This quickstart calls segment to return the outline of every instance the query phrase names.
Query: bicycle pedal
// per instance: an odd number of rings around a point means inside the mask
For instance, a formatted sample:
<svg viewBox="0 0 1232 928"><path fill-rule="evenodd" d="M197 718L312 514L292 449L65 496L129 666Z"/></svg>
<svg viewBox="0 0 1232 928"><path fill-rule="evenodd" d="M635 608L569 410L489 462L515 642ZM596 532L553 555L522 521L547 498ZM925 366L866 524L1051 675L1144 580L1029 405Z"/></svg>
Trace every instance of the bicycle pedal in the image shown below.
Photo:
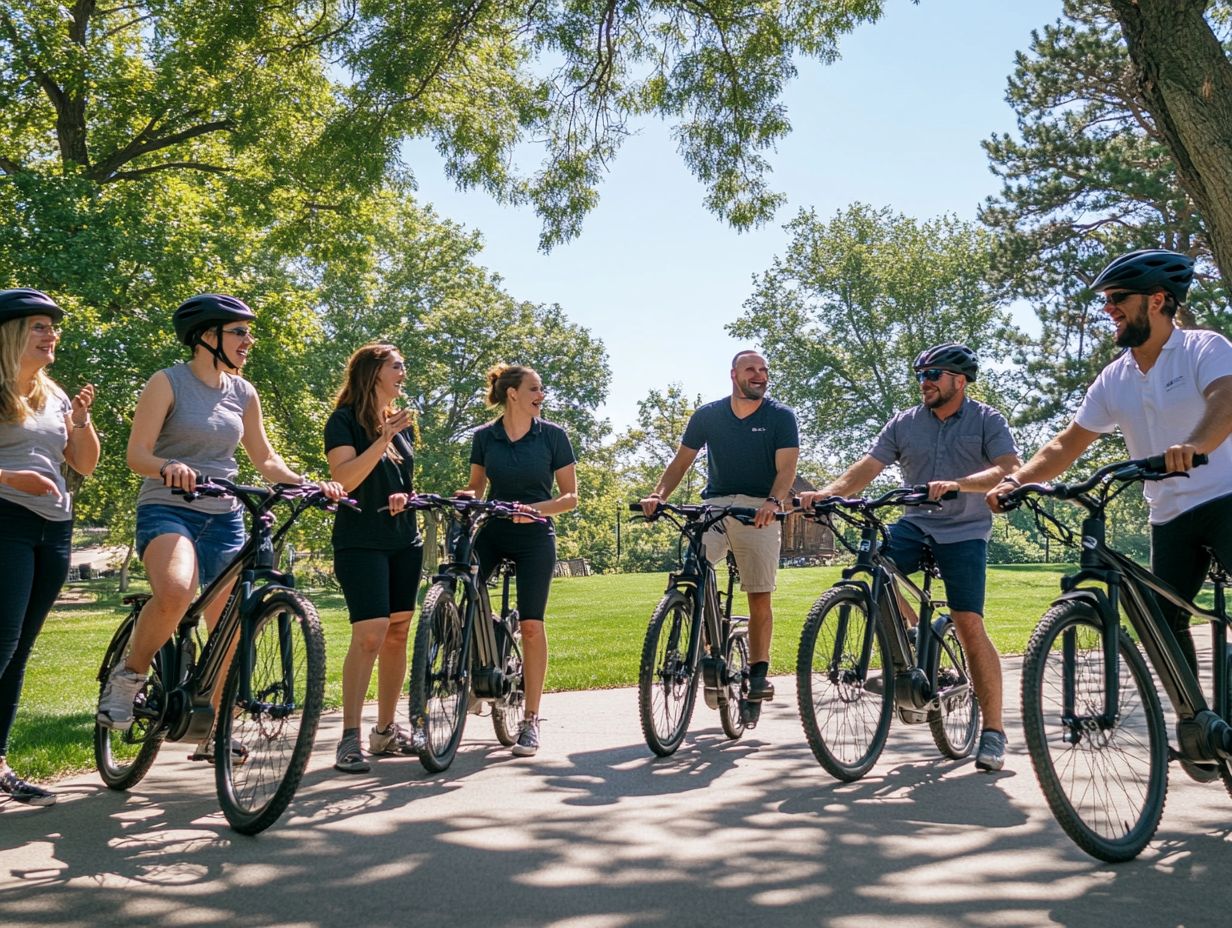
<svg viewBox="0 0 1232 928"><path fill-rule="evenodd" d="M210 762L213 756L204 752L195 752L187 755L187 760L194 762Z"/></svg>

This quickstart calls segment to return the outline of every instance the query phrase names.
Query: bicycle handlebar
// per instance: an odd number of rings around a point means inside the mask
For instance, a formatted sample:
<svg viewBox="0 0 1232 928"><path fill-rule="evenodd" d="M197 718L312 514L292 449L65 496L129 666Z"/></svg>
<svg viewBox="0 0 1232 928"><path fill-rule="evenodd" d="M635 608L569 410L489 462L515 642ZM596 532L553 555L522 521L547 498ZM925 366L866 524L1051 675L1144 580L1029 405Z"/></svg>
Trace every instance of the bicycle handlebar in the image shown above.
<svg viewBox="0 0 1232 928"><path fill-rule="evenodd" d="M547 516L531 514L515 508L516 503L498 500L481 500L470 497L445 497L435 494L415 494L406 501L406 510L449 509L459 513L468 512L477 512L495 517L512 519L521 517L536 523L545 523L549 520ZM378 511L388 511L389 506L384 506Z"/></svg>
<svg viewBox="0 0 1232 928"><path fill-rule="evenodd" d="M655 512L650 516L645 516L640 502L632 502L628 504L630 511L642 515L646 521L653 521L665 512L678 515L689 521L709 520L713 515L713 521L717 522L720 518L731 517L747 525L752 524L759 510L753 507L719 506L704 504L678 504L661 501L656 505ZM785 519L788 513L779 510L773 517L778 521Z"/></svg>
<svg viewBox="0 0 1232 928"><path fill-rule="evenodd" d="M199 497L221 498L228 497L239 499L244 506L254 513L267 511L276 503L283 500L302 499L305 504L332 511L339 505L361 511L355 500L347 497L337 500L331 500L313 483L295 484L280 483L267 486L253 486L237 484L224 478L207 476L199 473L195 475L195 487L192 493L176 487L171 488L173 494L183 496L188 503Z"/></svg>
<svg viewBox="0 0 1232 928"><path fill-rule="evenodd" d="M815 514L822 515L839 507L869 511L889 506L940 507L940 501L929 499L927 484L893 488L875 499L864 497L851 498L832 496L814 501L812 509ZM954 490L941 495L941 500L951 500L958 498L959 492ZM801 497L793 497L793 506L801 508Z"/></svg>
<svg viewBox="0 0 1232 928"><path fill-rule="evenodd" d="M1085 480L1074 484L1058 483L1053 484L1033 483L1025 484L997 497L1002 509L1007 512L1017 508L1031 495L1048 496L1065 500L1075 500L1102 483L1163 480L1179 476L1189 477L1185 471L1165 471L1165 455L1156 455L1145 458L1115 462L1098 469ZM1194 454L1193 466L1203 466L1210 462L1207 454Z"/></svg>

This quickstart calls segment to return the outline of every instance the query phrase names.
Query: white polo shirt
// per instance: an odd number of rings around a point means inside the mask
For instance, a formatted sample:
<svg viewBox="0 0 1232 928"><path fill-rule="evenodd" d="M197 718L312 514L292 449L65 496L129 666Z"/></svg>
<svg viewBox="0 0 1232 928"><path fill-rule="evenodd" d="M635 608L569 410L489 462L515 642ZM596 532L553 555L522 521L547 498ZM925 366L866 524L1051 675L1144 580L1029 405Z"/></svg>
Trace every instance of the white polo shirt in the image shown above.
<svg viewBox="0 0 1232 928"><path fill-rule="evenodd" d="M1119 427L1132 459L1164 454L1168 447L1188 441L1205 411L1204 391L1217 379L1232 375L1232 343L1218 333L1206 330L1174 329L1151 370L1143 375L1129 349L1104 368L1090 387L1074 419L1078 425L1093 432L1108 433ZM1188 478L1180 477L1142 484L1149 507L1151 524L1162 524L1203 503L1222 496L1232 495L1232 440L1225 440L1209 456L1209 464L1192 470Z"/></svg>

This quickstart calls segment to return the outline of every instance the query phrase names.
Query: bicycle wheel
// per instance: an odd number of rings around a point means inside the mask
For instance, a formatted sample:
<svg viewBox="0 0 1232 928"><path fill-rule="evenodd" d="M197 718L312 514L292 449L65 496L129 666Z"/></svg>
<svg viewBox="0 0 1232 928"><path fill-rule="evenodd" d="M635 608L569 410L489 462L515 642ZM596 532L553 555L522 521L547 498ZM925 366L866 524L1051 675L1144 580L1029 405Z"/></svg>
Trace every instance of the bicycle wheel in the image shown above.
<svg viewBox="0 0 1232 928"><path fill-rule="evenodd" d="M431 772L441 772L448 768L454 759L465 725L469 684L465 674L465 656L463 652L463 623L464 605L462 587L441 583L432 586L425 599L415 639L410 680L410 716L412 724L424 737L416 741L421 764Z"/></svg>
<svg viewBox="0 0 1232 928"><path fill-rule="evenodd" d="M929 727L938 750L946 757L958 760L969 755L974 748L979 731L980 711L971 680L965 654L952 621L947 617L937 623L943 626L933 654L934 666L930 675L936 682L936 692L941 704L940 710L929 717Z"/></svg>
<svg viewBox="0 0 1232 928"><path fill-rule="evenodd" d="M749 687L748 678L750 663L747 635L742 634L729 637L725 652L725 661L727 678L725 696L720 706L720 720L724 732L730 739L739 739L747 727L740 709L740 701L746 697Z"/></svg>
<svg viewBox="0 0 1232 928"><path fill-rule="evenodd" d="M292 799L309 760L322 709L325 672L325 642L315 607L300 594L285 589L270 596L251 619L249 640L243 638L229 670L215 730L215 777L219 802L231 827L242 834L257 834L275 822Z"/></svg>
<svg viewBox="0 0 1232 928"><path fill-rule="evenodd" d="M164 718L167 708L167 689L164 670L166 663L162 649L154 655L146 684L135 697L133 725L126 731L108 729L96 722L94 730L94 752L96 767L104 783L113 790L124 791L136 785L150 769L161 747L165 733ZM126 659L129 643L137 615L135 610L116 631L99 671L100 695L112 671Z"/></svg>
<svg viewBox="0 0 1232 928"><path fill-rule="evenodd" d="M1137 648L1125 633L1118 634L1119 672L1118 702L1112 727L1102 729L1095 723L1105 704L1103 640L1105 634L1101 619L1087 603L1070 601L1053 606L1040 621L1027 646L1023 666L1023 723L1026 743L1040 786L1056 819L1073 841L1090 855L1109 862L1127 861L1138 855L1154 835L1162 815L1167 791L1167 737L1159 701L1148 670ZM1066 719L1065 693L1072 688L1074 719ZM1072 668L1064 655L1072 643Z"/></svg>
<svg viewBox="0 0 1232 928"><path fill-rule="evenodd" d="M494 730L498 741L504 746L509 747L516 743L520 732L520 724L524 718L525 700L520 625L514 612L495 627L503 659L503 670L508 687L503 697L494 702L492 718Z"/></svg>
<svg viewBox="0 0 1232 928"><path fill-rule="evenodd" d="M1227 792L1232 796L1232 761L1226 760L1222 760L1218 765L1219 774ZM1232 652L1227 656L1227 666L1225 670L1227 677L1229 693L1232 693Z"/></svg>
<svg viewBox="0 0 1232 928"><path fill-rule="evenodd" d="M646 632L639 671L639 711L643 733L648 746L659 756L668 756L675 752L683 741L695 704L698 682L696 668L688 665L688 656L692 637L696 630L693 623L693 600L680 593L673 592L664 596L653 613Z"/></svg>
<svg viewBox="0 0 1232 928"><path fill-rule="evenodd" d="M849 588L833 588L822 595L811 608L802 631L797 662L798 707L808 743L820 765L836 778L850 782L868 773L883 749L890 725L893 694L893 674L883 629L868 613L868 605L862 593ZM867 667L868 682L879 681L880 687L867 687L861 668L861 654L871 632L870 651Z"/></svg>

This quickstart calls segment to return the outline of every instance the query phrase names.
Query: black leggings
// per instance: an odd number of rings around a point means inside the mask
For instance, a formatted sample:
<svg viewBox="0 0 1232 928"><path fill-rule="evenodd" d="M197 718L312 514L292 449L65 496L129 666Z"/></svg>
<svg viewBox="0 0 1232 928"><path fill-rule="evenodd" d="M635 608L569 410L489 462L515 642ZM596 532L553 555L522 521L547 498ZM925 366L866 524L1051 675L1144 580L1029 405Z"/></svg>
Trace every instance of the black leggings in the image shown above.
<svg viewBox="0 0 1232 928"><path fill-rule="evenodd" d="M1213 550L1223 566L1232 571L1232 496L1224 496L1197 506L1166 523L1151 526L1151 570L1185 598L1191 600L1200 592L1212 560L1206 549ZM1197 673L1197 658L1191 633L1189 614L1157 599L1165 617L1174 631L1192 669Z"/></svg>
<svg viewBox="0 0 1232 928"><path fill-rule="evenodd" d="M8 740L15 718L27 662L35 640L67 576L70 560L72 522L48 520L17 504L0 499L0 568L5 572L0 587L0 756L7 754Z"/></svg>
<svg viewBox="0 0 1232 928"><path fill-rule="evenodd" d="M544 620L556 559L556 538L551 523L517 524L502 520L492 520L482 529L476 540L474 549L479 563L481 581L485 582L503 558L512 561L516 566L517 607L521 620Z"/></svg>

